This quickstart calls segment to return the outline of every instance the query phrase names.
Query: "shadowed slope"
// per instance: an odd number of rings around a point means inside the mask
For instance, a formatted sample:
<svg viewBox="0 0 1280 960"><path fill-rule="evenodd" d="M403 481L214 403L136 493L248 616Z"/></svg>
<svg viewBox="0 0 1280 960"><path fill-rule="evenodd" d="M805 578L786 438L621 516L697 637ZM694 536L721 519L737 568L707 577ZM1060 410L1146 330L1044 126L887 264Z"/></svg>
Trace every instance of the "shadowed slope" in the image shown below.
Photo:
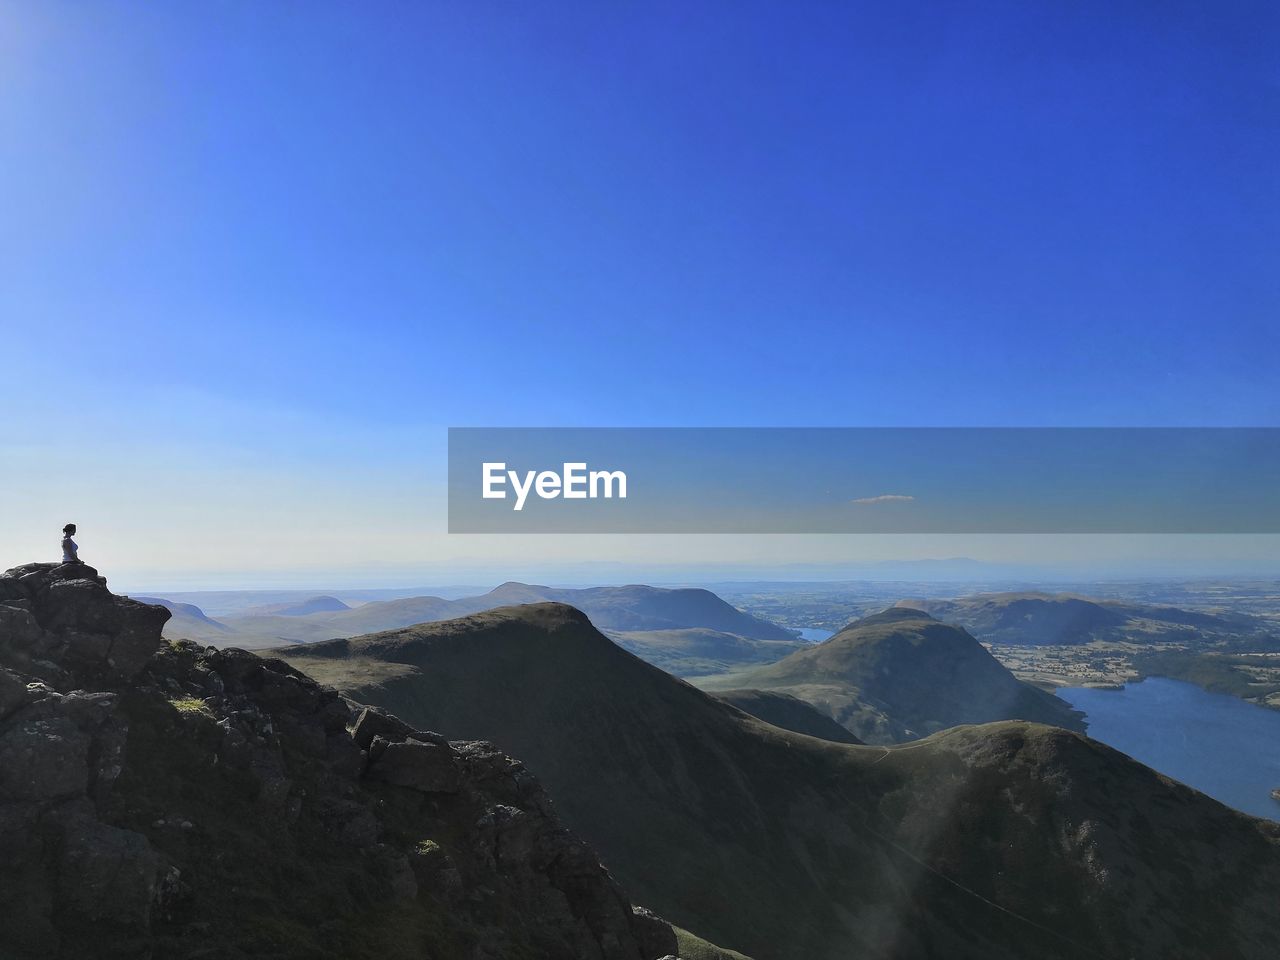
<svg viewBox="0 0 1280 960"><path fill-rule="evenodd" d="M715 698L732 705L748 714L782 729L839 743L858 744L863 742L832 719L801 699L784 693L752 689L716 691Z"/></svg>
<svg viewBox="0 0 1280 960"><path fill-rule="evenodd" d="M935 620L927 614L910 608L893 608L856 621L826 641L736 678L738 686L784 691L809 702L869 743L888 743L922 736L959 724L1022 718L1083 731L1081 715L1055 696L1018 680L965 630Z"/></svg>
<svg viewBox="0 0 1280 960"><path fill-rule="evenodd" d="M1268 891L1280 884L1280 827L1242 816L1078 734L1022 722L959 728L897 749L827 743L764 724L629 655L598 633L581 613L560 604L539 604L364 637L282 650L282 655L305 672L451 737L485 737L524 757L548 786L565 821L601 850L604 860L638 897L680 925L764 960L847 960L852 957L1008 960L1099 957L1228 956L1261 960L1274 954L1280 910Z"/></svg>

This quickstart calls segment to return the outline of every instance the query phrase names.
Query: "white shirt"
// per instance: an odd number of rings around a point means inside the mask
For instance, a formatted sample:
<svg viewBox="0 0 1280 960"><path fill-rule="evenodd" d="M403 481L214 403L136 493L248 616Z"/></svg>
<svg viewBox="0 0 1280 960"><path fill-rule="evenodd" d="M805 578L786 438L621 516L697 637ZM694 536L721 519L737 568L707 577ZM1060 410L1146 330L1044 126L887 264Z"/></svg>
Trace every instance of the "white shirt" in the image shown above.
<svg viewBox="0 0 1280 960"><path fill-rule="evenodd" d="M62 540L63 562L72 562L78 559L77 553L78 547L70 535L65 535Z"/></svg>

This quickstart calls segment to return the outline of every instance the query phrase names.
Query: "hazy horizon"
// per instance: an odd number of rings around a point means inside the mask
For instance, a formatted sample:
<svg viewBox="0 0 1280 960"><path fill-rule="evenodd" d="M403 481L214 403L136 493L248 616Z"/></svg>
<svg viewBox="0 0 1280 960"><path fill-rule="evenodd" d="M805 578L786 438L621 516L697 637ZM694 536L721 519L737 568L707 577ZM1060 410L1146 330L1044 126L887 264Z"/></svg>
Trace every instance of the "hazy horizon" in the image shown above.
<svg viewBox="0 0 1280 960"><path fill-rule="evenodd" d="M646 583L658 586L765 583L839 584L844 582L965 584L1002 583L1084 584L1100 582L1225 579L1246 581L1280 579L1280 563L1273 552L1253 559L1223 558L1213 561L1200 557L1114 560L1107 562L1044 563L978 559L958 556L831 562L758 563L708 560L700 562L634 562L606 560L556 564L493 561L480 564L355 565L344 569L288 569L204 572L192 571L180 577L158 573L99 570L112 576L113 586L139 593L236 591L339 592L381 591L408 594L415 592L484 592L504 582L514 581L560 587L578 587Z"/></svg>

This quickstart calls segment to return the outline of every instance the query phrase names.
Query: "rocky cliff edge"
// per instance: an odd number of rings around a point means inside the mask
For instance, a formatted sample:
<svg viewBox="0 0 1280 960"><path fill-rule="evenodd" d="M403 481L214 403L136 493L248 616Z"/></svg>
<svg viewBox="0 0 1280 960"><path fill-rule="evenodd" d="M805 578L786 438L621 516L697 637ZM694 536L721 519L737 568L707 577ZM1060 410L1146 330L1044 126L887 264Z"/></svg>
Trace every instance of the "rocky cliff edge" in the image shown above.
<svg viewBox="0 0 1280 960"><path fill-rule="evenodd" d="M356 706L277 659L160 638L168 610L112 594L94 568L78 564L27 564L0 574L0 863L0 957L280 957L649 960L677 953L670 926L631 904L589 847L562 828L540 783L521 763L484 742L451 742L372 709Z"/></svg>

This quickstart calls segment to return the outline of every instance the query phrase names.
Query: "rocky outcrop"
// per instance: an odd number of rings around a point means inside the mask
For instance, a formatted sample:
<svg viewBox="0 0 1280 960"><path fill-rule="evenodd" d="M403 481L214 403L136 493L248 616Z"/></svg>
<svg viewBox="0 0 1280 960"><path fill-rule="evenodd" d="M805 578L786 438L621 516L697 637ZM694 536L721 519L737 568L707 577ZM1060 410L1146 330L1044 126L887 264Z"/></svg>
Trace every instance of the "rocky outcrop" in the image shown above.
<svg viewBox="0 0 1280 960"><path fill-rule="evenodd" d="M676 952L675 935L665 921L632 906L589 847L562 828L537 778L490 743L448 741L376 710L355 707L284 663L249 653L160 640L168 611L111 594L98 572L82 564L30 564L0 575L0 895L0 957L335 957L648 960Z"/></svg>
<svg viewBox="0 0 1280 960"><path fill-rule="evenodd" d="M112 594L95 568L77 562L64 564L34 563L11 569L0 578L0 638L4 639L5 660L48 682L58 684L77 678L84 682L126 681L137 675L157 648L160 631L170 616L169 611Z"/></svg>

